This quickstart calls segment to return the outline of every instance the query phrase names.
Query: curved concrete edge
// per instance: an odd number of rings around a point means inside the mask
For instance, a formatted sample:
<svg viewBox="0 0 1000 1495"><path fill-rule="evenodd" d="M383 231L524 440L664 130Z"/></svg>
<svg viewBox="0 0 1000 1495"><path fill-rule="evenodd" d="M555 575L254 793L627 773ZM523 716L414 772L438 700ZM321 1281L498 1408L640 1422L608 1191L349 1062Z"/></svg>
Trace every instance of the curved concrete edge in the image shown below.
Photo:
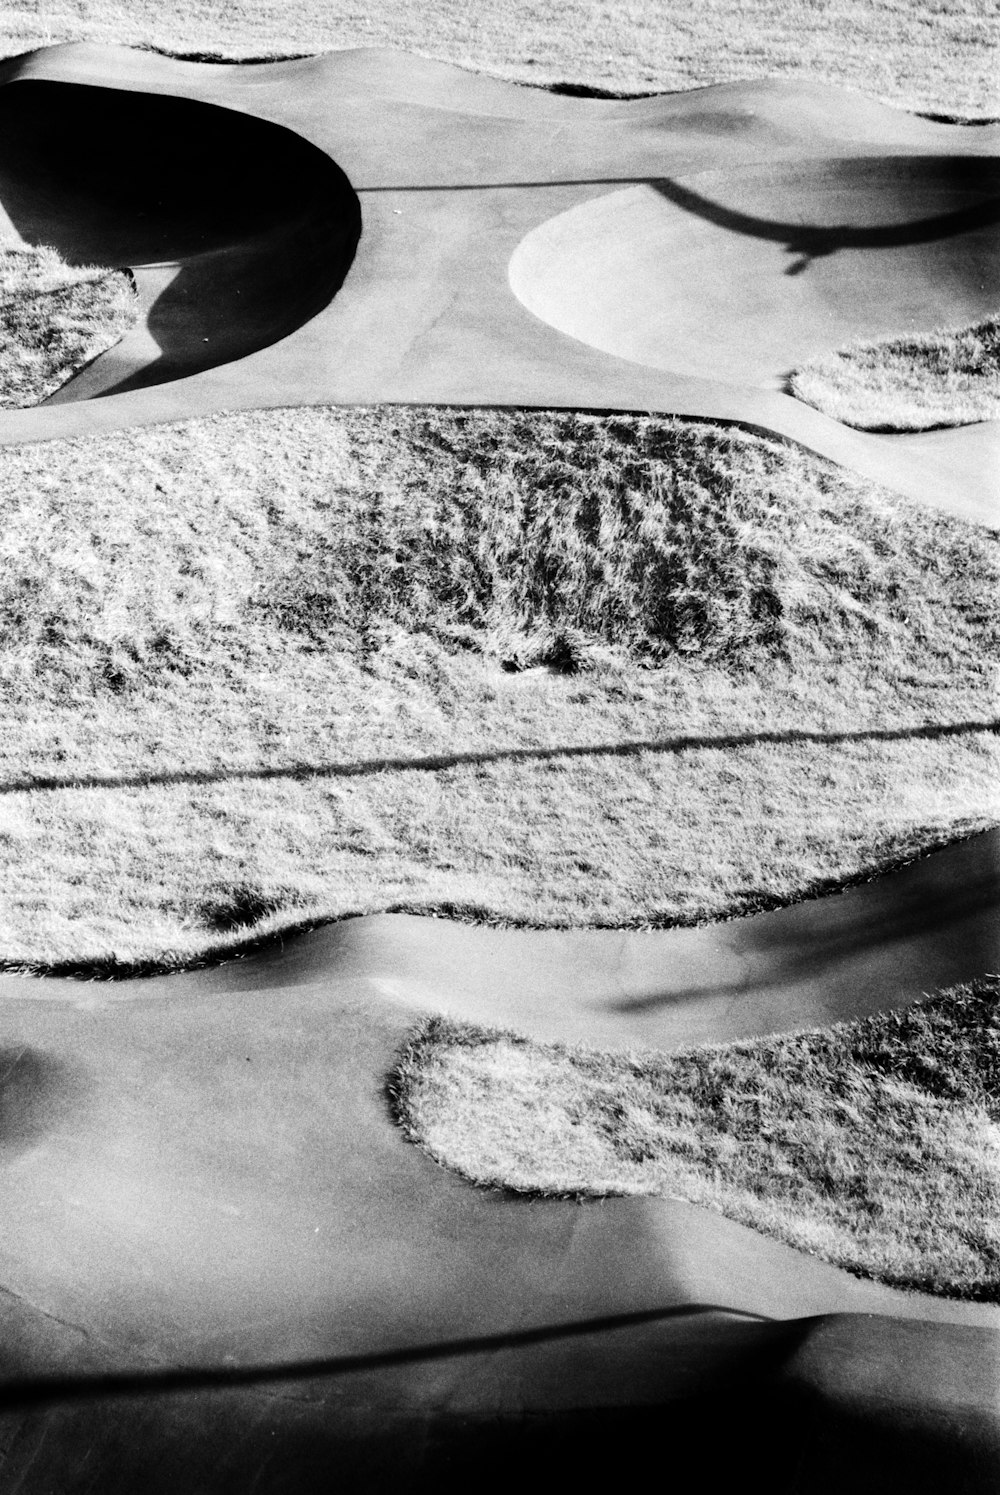
<svg viewBox="0 0 1000 1495"><path fill-rule="evenodd" d="M617 187L547 219L521 239L508 264L512 292L534 315L567 336L640 365L712 379L722 376L737 386L777 389L804 359L831 354L855 341L976 324L995 313L1000 300L1000 172L995 158L922 155L830 156L703 171Z"/></svg>
<svg viewBox="0 0 1000 1495"><path fill-rule="evenodd" d="M784 119L842 140L860 142L875 134L887 145L917 141L923 146L952 140L965 127L946 124L882 102L859 90L819 82L774 78L729 82L627 99L590 98L559 93L391 47L348 48L300 58L262 63L194 62L124 45L77 41L40 48L0 61L0 70L27 76L57 68L67 80L84 81L97 75L115 78L115 86L174 89L179 84L215 87L219 82L258 87L294 80L296 84L320 75L346 97L370 98L374 90L388 101L516 119L551 118L606 120L620 115L631 120L674 118L695 112L704 116L703 127L713 129L713 115L726 115L736 107L746 114ZM965 143L971 153L991 153L1000 139L1000 123L978 126Z"/></svg>
<svg viewBox="0 0 1000 1495"><path fill-rule="evenodd" d="M318 985L284 985L261 978L253 988L225 990L205 971L158 979L161 1000L104 1003L92 986L78 1001L0 1002L5 1120L0 1146L6 1213L0 1308L10 1325L42 1317L53 1340L39 1362L14 1350L23 1371L39 1373L62 1342L62 1369L263 1363L369 1350L691 1304L763 1319L812 1317L833 1312L869 1312L961 1324L1000 1325L1000 1307L906 1293L859 1279L712 1213L681 1202L642 1196L578 1204L541 1200L516 1202L476 1188L437 1166L393 1125L384 1086L411 1024L363 975L346 970ZM317 1319L313 1305L326 1297L333 1306Z"/></svg>
<svg viewBox="0 0 1000 1495"><path fill-rule="evenodd" d="M419 1010L438 1010L472 1022L512 1028L536 1038L617 1048L647 1047L665 1050L744 1039L847 1021L909 1005L929 993L1000 970L1000 830L968 839L857 887L778 910L720 924L653 932L488 930L399 916L353 921L306 937L285 968L293 980L329 961L365 973L383 995Z"/></svg>
<svg viewBox="0 0 1000 1495"><path fill-rule="evenodd" d="M309 932L277 938L251 954L187 973L95 983L55 977L0 975L0 1002L49 1001L89 1010L163 998L185 988L215 995L271 989L294 990L360 980L392 1006L416 1012L438 1011L476 1023L512 1028L544 1041L582 1042L604 1047L677 1049L700 1043L726 1042L841 1022L909 1005L926 995L1000 969L1000 829L977 834L863 884L774 911L700 927L647 931L604 929L534 930L493 928L410 914L377 914L344 919Z"/></svg>
<svg viewBox="0 0 1000 1495"><path fill-rule="evenodd" d="M358 979L317 987L214 993L195 974L171 979L167 1001L73 1010L62 1003L0 1004L3 1043L47 1057L52 1085L33 1127L4 1139L4 1244L0 1273L0 1421L6 1457L0 1487L31 1495L50 1490L244 1490L252 1458L259 1492L324 1489L389 1489L397 1470L431 1482L492 1446L504 1471L532 1478L532 1449L549 1455L548 1474L588 1427L604 1441L632 1432L643 1448L667 1426L693 1452L709 1428L752 1406L739 1456L764 1473L795 1449L774 1488L813 1491L792 1478L803 1457L818 1469L835 1439L840 1470L862 1480L868 1458L897 1448L900 1430L966 1459L976 1478L996 1477L995 1426L988 1414L1000 1334L1000 1307L907 1295L861 1281L704 1211L658 1199L516 1202L466 1186L405 1143L388 1118L379 1087L406 1024Z"/></svg>
<svg viewBox="0 0 1000 1495"><path fill-rule="evenodd" d="M381 1087L411 1022L367 948L400 922L391 917L349 923L226 967L114 986L21 979L36 1001L0 1000L0 1043L28 1076L0 1137L5 1226L0 1278L0 1421L8 1456L2 1483L24 1495L92 1489L96 1469L105 1489L244 1489L251 1458L259 1491L324 1489L333 1465L346 1491L394 1487L399 1474L439 1485L490 1448L504 1472L566 1469L567 1452L624 1437L638 1450L667 1427L692 1451L721 1417L775 1427L789 1493L838 1488L814 1484L828 1468L854 1483L902 1458L910 1482L954 1459L966 1489L984 1495L997 1475L996 1422L988 1410L1000 1342L1000 1307L903 1293L861 1280L697 1207L658 1198L517 1202L468 1187L405 1142L390 1120ZM997 832L943 851L876 883L824 901L834 949L865 918L875 928L900 908L925 915L943 898L945 925L997 881ZM464 976L469 941L489 937L475 973L495 998L511 980L504 946L521 938L408 918L403 929L444 943L443 967ZM536 937L524 967L572 989L600 949L622 970L620 934L588 932L588 958L536 960ZM798 928L766 946L770 961L798 946ZM161 1390L141 1378L156 1369L182 1374ZM776 913L739 923L772 930ZM665 937L634 935L625 945L660 944ZM130 1394L100 1378L124 1375ZM775 1472L770 1446L760 1468Z"/></svg>
<svg viewBox="0 0 1000 1495"><path fill-rule="evenodd" d="M788 1495L867 1490L992 1492L1000 1481L995 1397L999 1310L891 1294L698 1211L659 1200L522 1204L468 1190L402 1143L387 1119L379 1085L412 1007L433 1007L462 950L419 952L428 979L416 990L409 943L370 963L365 943L405 927L358 920L315 967L312 955L346 926L298 941L280 980L277 954L116 991L32 982L40 1001L9 1002L14 977L0 985L3 1043L42 1055L42 1109L6 1134L1 1353L8 1406L31 1377L189 1364L253 1366L266 1356L292 1366L326 1355L418 1346L452 1336L491 1341L472 1366L462 1353L307 1380L45 1406L3 1415L4 1487L28 1495L51 1491L260 1491L448 1489L481 1475L550 1490L554 1477L621 1477L623 1452L641 1477L652 1458L714 1455L720 1491L752 1471ZM811 947L792 923L718 947L714 988L663 980L663 949L651 970L613 933L596 982L601 1013L568 1009L572 1031L613 1031L674 1006L664 1043L807 1024L847 1012L859 974L850 945L865 930L860 965L882 970L867 990L878 1011L893 963L913 959L891 1005L911 999L926 961L941 950L940 972L994 967L996 832L949 854L860 911L850 893ZM549 961L560 1001L588 960ZM488 994L503 981L485 968L469 984ZM525 1343L522 1334L549 1326L578 1329ZM594 1319L648 1315L649 1321L593 1326ZM528 964L517 981L531 999Z"/></svg>
<svg viewBox="0 0 1000 1495"><path fill-rule="evenodd" d="M312 988L291 988L262 983L251 991L213 992L196 972L164 979L163 1001L128 1006L50 1002L0 1006L4 1052L35 1063L14 1130L9 1110L2 1140L9 1203L5 1271L25 1274L3 1312L34 1315L45 1298L34 1291L51 1255L51 1226L23 1206L46 1193L66 1203L62 1229L77 1237L77 1262L104 1282L89 1345L72 1334L74 1287L60 1287L49 1327L74 1345L73 1358L89 1364L118 1333L136 1370L188 1342L187 1364L211 1365L226 1342L241 1365L267 1359L283 1346L289 1323L264 1308L279 1301L309 1354L423 1343L429 1335L450 1340L495 1328L698 1304L762 1320L847 1311L989 1326L1000 1324L1000 1307L906 1293L867 1282L695 1206L654 1197L623 1198L580 1206L543 1200L521 1206L463 1183L406 1142L390 1119L382 1089L409 1022L353 973ZM470 1259L460 1275L479 1292L441 1297L432 1321L409 1299L405 1278L440 1273L451 1253L477 1241L497 1265L534 1239L543 1259L573 1247L554 1285L542 1271L535 1310L509 1298L503 1272L482 1273ZM357 1248L385 1292L356 1302L369 1329L359 1337L353 1315L315 1326L297 1297L313 1275L349 1297L348 1248ZM142 1279L146 1268L128 1247L156 1221L173 1222L156 1249L168 1283L190 1287L172 1310L157 1292L147 1306L133 1301L119 1275ZM191 1259L189 1234L206 1228L233 1249ZM295 1242L302 1199L325 1225L322 1240ZM228 1261L253 1270L261 1296L253 1306L230 1278ZM138 1359L129 1350L129 1323L147 1313L152 1342ZM288 1253L291 1288L273 1278L266 1264ZM609 1252L631 1266L610 1278L594 1272ZM526 1256L520 1268L533 1282L540 1267ZM418 1254L400 1256L401 1229ZM445 1220L451 1221L449 1243L434 1244ZM247 1217L242 1206L262 1197L266 1206ZM110 1168L121 1195L101 1184ZM5 1096L10 1101L11 1065L5 1065ZM191 1022L198 1023L199 1045L190 1044ZM99 1228L115 1221L116 1240Z"/></svg>
<svg viewBox="0 0 1000 1495"><path fill-rule="evenodd" d="M659 412L733 423L784 437L917 500L991 526L1000 523L997 431L961 428L918 441L851 431L785 395L654 371L587 348L538 321L515 299L506 279L510 257L525 234L547 218L618 183L751 163L816 160L846 153L983 155L995 149L995 131L933 124L825 87L777 83L730 85L622 105L545 94L392 53L345 52L299 62L248 66L180 63L150 54L73 44L8 62L8 75L153 91L214 103L284 125L330 155L363 199L365 230L344 286L328 308L272 347L167 385L0 417L0 444L47 440L232 410L307 404L503 405ZM559 124L555 135L536 127L542 115Z"/></svg>

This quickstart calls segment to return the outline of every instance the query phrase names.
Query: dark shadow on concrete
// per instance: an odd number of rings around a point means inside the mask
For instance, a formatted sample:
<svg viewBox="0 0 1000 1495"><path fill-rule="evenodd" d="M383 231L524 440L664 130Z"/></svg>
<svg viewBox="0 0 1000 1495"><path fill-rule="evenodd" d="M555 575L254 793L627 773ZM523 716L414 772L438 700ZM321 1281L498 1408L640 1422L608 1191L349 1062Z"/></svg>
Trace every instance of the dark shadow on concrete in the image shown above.
<svg viewBox="0 0 1000 1495"><path fill-rule="evenodd" d="M145 323L160 352L151 362L147 346L129 359L129 337L61 389L48 403L66 403L184 377L266 348L309 320L334 298L351 263L360 233L360 206L345 176L325 153L285 127L215 105L171 96L27 79L0 86L0 202L25 242L53 245L69 263L137 268L142 289L142 266L178 266L148 310Z"/></svg>
<svg viewBox="0 0 1000 1495"><path fill-rule="evenodd" d="M633 185L658 186L658 179L645 174L583 177L564 177L534 180L485 180L477 182L455 183L397 184L362 187L357 189L360 197L368 195L443 192L447 193L464 192L489 192L597 186L623 187Z"/></svg>
<svg viewBox="0 0 1000 1495"><path fill-rule="evenodd" d="M774 1372L751 1379L739 1392L726 1386L710 1394L645 1407L581 1409L570 1413L459 1421L455 1417L432 1424L412 1495L454 1495L471 1489L545 1495L564 1490L639 1490L658 1481L693 1495L721 1495L763 1491L773 1495L993 1495L1000 1479L996 1420L915 1408L904 1419L895 1404L845 1408L806 1394Z"/></svg>
<svg viewBox="0 0 1000 1495"><path fill-rule="evenodd" d="M1000 895L1000 862L995 841L986 840L978 877L969 873L929 889L922 878L906 888L905 867L890 877L884 898L877 882L864 887L865 900L855 899L832 908L830 898L815 898L789 907L781 920L772 916L730 924L734 949L744 958L740 978L726 984L717 981L660 992L646 992L608 1001L609 1011L636 1014L721 998L744 1004L756 993L776 993L822 983L829 1003L834 1002L836 984L850 983L857 989L877 984L882 970L888 990L890 967L916 944L947 946L957 930L969 959L977 954L980 971L995 969L1000 953L1000 927L995 919ZM931 976L926 981L931 990L937 984ZM914 866L927 867L927 857ZM934 855L947 856L947 849Z"/></svg>
<svg viewBox="0 0 1000 1495"><path fill-rule="evenodd" d="M690 751L731 750L761 745L836 744L946 739L971 733L1000 731L1000 719L933 725L837 732L823 732L792 729L712 736L684 736L617 743L516 748L452 753L409 758L380 758L335 764L293 763L285 765L239 769L212 769L124 775L41 775L0 784L0 794L77 789L130 789L182 784L203 785L240 780L265 781L283 778L354 778L389 772L430 772L501 762L535 762L604 756L627 757L651 753L678 753Z"/></svg>
<svg viewBox="0 0 1000 1495"><path fill-rule="evenodd" d="M662 179L651 184L660 195L675 206L727 231L784 244L788 253L800 258L786 269L786 274L800 274L812 260L831 255L842 249L883 250L939 241L1000 223L1000 196L994 195L979 203L940 214L897 223L869 224L863 222L822 225L760 217L727 207L677 181ZM942 175L955 190L964 186L971 190L995 183L996 169L993 162L981 163L967 157L944 161L936 159L919 163L932 176ZM808 192L804 194L804 208L808 208Z"/></svg>
<svg viewBox="0 0 1000 1495"><path fill-rule="evenodd" d="M342 1376L465 1356L488 1355L554 1343L566 1339L625 1330L672 1319L718 1314L768 1325L772 1322L758 1315L718 1305L685 1304L495 1334L450 1340L390 1350L263 1365L215 1367L18 1378L0 1383L0 1411L51 1402L229 1388ZM810 1320L795 1321L794 1341L802 1340ZM787 1329L782 1348L787 1348Z"/></svg>
<svg viewBox="0 0 1000 1495"><path fill-rule="evenodd" d="M264 1399L245 1391L51 1408L3 1418L9 1476L20 1495L179 1495L453 1495L562 1495L562 1491L640 1491L660 1484L695 1495L757 1495L995 1495L1000 1468L990 1437L967 1416L913 1415L905 1426L886 1420L882 1406L856 1408L851 1415L786 1383L779 1367L767 1366L744 1384L638 1406L592 1406L569 1410L472 1411L342 1406L320 1400Z"/></svg>

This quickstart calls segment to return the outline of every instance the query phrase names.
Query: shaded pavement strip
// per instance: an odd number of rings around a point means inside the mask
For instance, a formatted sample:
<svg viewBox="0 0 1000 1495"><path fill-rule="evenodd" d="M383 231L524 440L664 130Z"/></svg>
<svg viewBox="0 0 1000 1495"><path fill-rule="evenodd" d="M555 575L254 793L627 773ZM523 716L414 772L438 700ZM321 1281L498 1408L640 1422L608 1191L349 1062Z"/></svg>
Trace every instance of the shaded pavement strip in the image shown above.
<svg viewBox="0 0 1000 1495"><path fill-rule="evenodd" d="M363 1373L438 1360L516 1350L594 1334L606 1334L673 1319L720 1315L774 1327L798 1338L811 1320L776 1321L761 1314L714 1304L682 1304L571 1322L378 1351L245 1366L177 1367L168 1370L130 1371L60 1376L27 1376L0 1381L0 1410L59 1401L86 1400L110 1396L145 1396L149 1394L229 1388Z"/></svg>
<svg viewBox="0 0 1000 1495"><path fill-rule="evenodd" d="M123 775L40 775L0 784L0 794L91 789L130 789L182 784L200 785L245 780L265 781L283 778L351 778L390 772L432 772L502 762L525 762L607 756L627 757L645 754L741 749L767 745L845 745L853 743L946 739L975 733L1000 731L1000 719L894 728L876 728L834 732L788 729L710 736L690 735L659 739L643 739L616 743L527 747L434 754L421 757L389 757L330 764L305 763L245 768L165 771L156 773Z"/></svg>

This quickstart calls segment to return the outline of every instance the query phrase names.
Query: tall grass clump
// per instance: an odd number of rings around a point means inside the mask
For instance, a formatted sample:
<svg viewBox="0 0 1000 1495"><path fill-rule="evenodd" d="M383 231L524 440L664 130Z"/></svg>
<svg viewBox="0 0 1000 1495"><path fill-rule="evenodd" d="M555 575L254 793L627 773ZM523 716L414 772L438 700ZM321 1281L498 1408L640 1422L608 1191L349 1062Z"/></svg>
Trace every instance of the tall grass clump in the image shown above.
<svg viewBox="0 0 1000 1495"><path fill-rule="evenodd" d="M366 447L367 432L355 416L346 421L359 479L328 513L319 543L299 544L295 569L260 589L252 601L286 627L330 642L357 635L359 618L429 633L449 645L473 644L499 654L513 666L561 659L570 669L586 663L588 647L610 646L651 664L673 656L732 666L804 653L893 651L905 636L930 641L939 626L938 600L946 590L949 608L985 619L982 590L970 584L969 545L978 551L970 571L996 573L995 545L927 512L904 518L903 507L849 475L777 442L702 423L655 417L596 417L553 412L398 411L383 413L377 459ZM928 562L937 577L927 588L921 574Z"/></svg>
<svg viewBox="0 0 1000 1495"><path fill-rule="evenodd" d="M239 416L123 436L56 444L10 456L1 488L8 560L0 583L0 691L21 683L78 696L96 688L127 695L192 669L221 650L229 673L242 653L274 647L370 660L393 632L430 639L449 653L475 651L515 668L548 662L572 672L608 651L646 667L674 659L740 671L767 662L877 661L878 670L959 668L959 659L988 659L1000 640L1000 555L993 535L931 511L917 509L793 447L733 429L665 417L601 417L542 411L391 410L272 412L266 446L257 444L263 417Z"/></svg>
<svg viewBox="0 0 1000 1495"><path fill-rule="evenodd" d="M811 361L793 373L788 384L793 395L828 415L858 429L884 432L913 431L966 424L1000 418L1000 317L993 316L971 327L880 341L858 342L840 351Z"/></svg>
<svg viewBox="0 0 1000 1495"><path fill-rule="evenodd" d="M138 298L130 271L68 265L53 247L21 245L0 248L0 408L25 407L41 403L96 357L117 343L138 318Z"/></svg>

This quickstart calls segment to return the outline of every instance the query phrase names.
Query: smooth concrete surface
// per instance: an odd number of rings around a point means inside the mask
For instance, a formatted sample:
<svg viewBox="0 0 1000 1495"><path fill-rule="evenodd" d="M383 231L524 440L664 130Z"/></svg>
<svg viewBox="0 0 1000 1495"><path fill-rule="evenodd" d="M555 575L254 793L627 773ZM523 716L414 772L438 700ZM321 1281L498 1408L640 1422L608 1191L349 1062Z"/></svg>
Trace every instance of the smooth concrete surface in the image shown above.
<svg viewBox="0 0 1000 1495"><path fill-rule="evenodd" d="M416 1013L442 1010L555 1038L665 1047L793 1029L907 1004L928 990L997 969L997 837L980 836L842 895L715 928L657 933L507 933L394 916L347 921L211 969L113 985L0 977L0 1495L459 1490L648 1480L651 1465L706 1492L758 1484L778 1493L994 1491L1000 1481L1000 1307L903 1294L863 1281L702 1210L664 1199L529 1201L470 1188L405 1142L391 1120L384 1079ZM0 415L0 443L94 433L221 410L313 402L505 404L678 412L771 430L947 511L996 523L997 424L905 437L863 436L817 415L775 388L789 356L877 318L902 266L920 287L919 309L894 300L890 312L946 321L978 306L1000 216L992 164L1000 131L935 125L826 87L767 82L623 103L551 96L394 53L365 51L267 66L192 65L121 49L72 44L6 62L0 85L0 195L7 241L54 241L64 254L131 265L144 299L141 326L42 408ZM702 253L723 327L710 345L661 292L664 265L691 299ZM603 305L601 326L560 327L568 303L549 273L579 249L577 315ZM627 286L615 281L607 224L626 227ZM649 256L635 222L651 209Z"/></svg>
<svg viewBox="0 0 1000 1495"><path fill-rule="evenodd" d="M524 238L511 259L510 284L527 308L559 330L603 351L653 367L712 380L722 369L730 382L781 390L799 364L856 340L930 331L943 324L967 326L995 313L1000 301L1000 258L997 229L1000 165L995 159L930 157L852 159L786 164L699 173L677 181L668 179L613 191L549 220Z"/></svg>
<svg viewBox="0 0 1000 1495"><path fill-rule="evenodd" d="M263 956L288 979L302 980L331 961L340 969L363 972L385 997L487 1025L503 1024L537 1038L617 1048L648 1047L671 1051L697 1043L730 1041L857 1018L907 1005L928 993L1000 968L1000 831L966 840L862 886L765 914L701 927L649 932L600 930L560 931L491 930L402 915L382 915L333 925L278 955ZM239 965L233 965L231 980L240 982Z"/></svg>
<svg viewBox="0 0 1000 1495"><path fill-rule="evenodd" d="M533 1489L597 1466L614 1440L619 1473L638 1476L663 1430L692 1459L718 1417L746 1430L740 1468L778 1491L829 1490L832 1466L861 1489L932 1490L948 1458L964 1491L993 1489L1000 1466L1000 1308L896 1292L856 1278L705 1211L670 1200L527 1201L472 1188L433 1164L393 1126L383 1083L418 1005L433 1011L477 984L498 1022L520 1021L528 1008L516 990L536 967L535 938L462 929L427 919L428 940L443 939L444 959L418 999L408 973L421 958L411 925L381 919L350 921L213 969L117 984L6 977L0 984L0 1146L4 1227L0 1243L0 1491L458 1489L488 1452L492 1469ZM890 925L900 966L918 932L912 911L942 903L936 938L956 933L936 980L975 974L994 958L997 837L983 835L852 892L808 905L816 942L812 999L801 969L794 999L786 983L787 939L769 934L797 909L733 923L721 970L731 975L732 951L751 951L743 1020L703 1005L670 955L670 936L592 934L593 972L578 951L539 961L538 1011L553 1003L560 1031L594 1032L586 1000L574 1006L573 988L589 980L591 1004L605 981L602 1033L617 1012L621 1039L634 1039L626 993L645 992L657 960L656 998L691 1012L671 1029L674 1042L808 1023L914 999L916 984L828 996L846 929ZM893 1459L917 1438L929 1451L894 1484ZM623 981L622 939L649 946ZM701 1488L724 1489L735 1468L724 1456ZM777 1007L758 997L773 982Z"/></svg>
<svg viewBox="0 0 1000 1495"><path fill-rule="evenodd" d="M775 388L789 361L826 348L845 333L962 321L995 287L1000 220L995 158L1000 129L943 126L826 86L778 82L726 85L629 103L571 98L481 78L446 65L375 49L255 66L189 64L131 50L80 43L46 49L4 65L4 108L13 128L39 88L60 93L61 134L99 140L112 114L137 182L152 201L162 172L198 197L207 180L223 187L218 217L247 215L223 188L233 161L251 161L270 124L298 140L297 170L323 199L290 229L288 204L269 217L267 267L240 227L193 263L174 250L153 260L121 243L145 297L146 318L126 349L106 355L44 407L0 416L0 443L39 440L255 406L388 403L540 406L668 412L732 422L784 436L909 496L986 524L999 525L1000 422L946 431L923 443L849 430ZM237 337L236 289L252 299L263 332L256 346ZM78 197L54 209L66 243L96 209ZM182 164L165 164L145 123L160 108ZM223 140L201 156L194 106L212 107ZM32 159L34 181L60 180L58 141ZM328 281L318 274L317 213L324 255L335 244ZM170 209L180 227L197 218L178 192ZM361 204L362 231L352 261L352 192ZM114 259L115 231L102 206L104 259ZM279 328L267 318L288 294L295 303ZM328 164L326 185L311 156L310 145ZM920 290L910 300L900 289L904 273ZM205 322L216 291L222 296L218 317ZM203 310L183 316L188 294Z"/></svg>

